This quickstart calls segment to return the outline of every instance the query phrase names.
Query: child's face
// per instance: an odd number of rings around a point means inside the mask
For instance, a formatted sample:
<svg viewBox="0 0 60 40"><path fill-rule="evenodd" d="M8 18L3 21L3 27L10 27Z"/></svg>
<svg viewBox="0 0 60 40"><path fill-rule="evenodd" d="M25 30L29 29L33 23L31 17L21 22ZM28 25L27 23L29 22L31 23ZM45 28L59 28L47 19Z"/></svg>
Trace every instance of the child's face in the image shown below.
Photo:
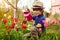
<svg viewBox="0 0 60 40"><path fill-rule="evenodd" d="M33 12L35 16L41 15L42 14L42 10L37 9L33 9Z"/></svg>

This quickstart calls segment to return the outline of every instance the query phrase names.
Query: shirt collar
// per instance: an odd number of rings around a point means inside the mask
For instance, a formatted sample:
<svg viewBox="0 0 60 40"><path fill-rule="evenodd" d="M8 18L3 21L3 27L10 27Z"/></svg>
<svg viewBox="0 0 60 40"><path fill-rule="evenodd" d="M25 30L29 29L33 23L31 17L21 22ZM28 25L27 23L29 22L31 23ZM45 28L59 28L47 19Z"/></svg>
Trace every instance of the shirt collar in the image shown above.
<svg viewBox="0 0 60 40"><path fill-rule="evenodd" d="M40 16L39 14L38 17L42 17L43 16L43 12Z"/></svg>

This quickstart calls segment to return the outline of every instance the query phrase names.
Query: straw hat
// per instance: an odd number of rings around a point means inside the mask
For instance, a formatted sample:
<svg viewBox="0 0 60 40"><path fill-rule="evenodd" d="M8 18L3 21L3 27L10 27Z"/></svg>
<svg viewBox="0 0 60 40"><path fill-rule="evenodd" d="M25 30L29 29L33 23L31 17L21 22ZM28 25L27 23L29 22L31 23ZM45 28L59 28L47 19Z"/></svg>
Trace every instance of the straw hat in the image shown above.
<svg viewBox="0 0 60 40"><path fill-rule="evenodd" d="M43 4L42 2L38 1L36 1L33 6L33 8L39 8L44 9Z"/></svg>

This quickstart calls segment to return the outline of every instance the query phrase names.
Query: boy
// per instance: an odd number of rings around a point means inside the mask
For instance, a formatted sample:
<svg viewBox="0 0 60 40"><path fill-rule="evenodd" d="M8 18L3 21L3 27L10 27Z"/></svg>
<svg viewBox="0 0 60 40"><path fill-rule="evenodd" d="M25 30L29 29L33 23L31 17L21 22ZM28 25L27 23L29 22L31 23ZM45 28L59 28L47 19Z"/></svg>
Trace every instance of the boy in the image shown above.
<svg viewBox="0 0 60 40"><path fill-rule="evenodd" d="M28 39L30 36L32 39L33 40L38 40L36 39L38 35L39 37L40 35L42 30L42 34L45 30L45 29L44 25L43 20L45 20L45 18L43 14L43 8L44 10L43 5L43 4L44 3L40 2L37 1L33 7L33 11L34 15L32 18L34 22L34 27L30 29L31 32L23 36Z"/></svg>

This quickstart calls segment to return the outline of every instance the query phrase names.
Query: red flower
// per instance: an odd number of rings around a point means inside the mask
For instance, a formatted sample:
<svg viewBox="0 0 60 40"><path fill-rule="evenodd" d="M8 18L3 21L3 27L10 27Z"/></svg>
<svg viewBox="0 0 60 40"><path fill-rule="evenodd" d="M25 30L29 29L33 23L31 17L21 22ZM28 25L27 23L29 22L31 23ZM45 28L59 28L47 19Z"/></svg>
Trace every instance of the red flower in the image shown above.
<svg viewBox="0 0 60 40"><path fill-rule="evenodd" d="M14 26L15 24L13 21L12 25Z"/></svg>
<svg viewBox="0 0 60 40"><path fill-rule="evenodd" d="M22 21L21 23L20 21L20 24L23 29L27 28L26 24L27 22L26 21Z"/></svg>
<svg viewBox="0 0 60 40"><path fill-rule="evenodd" d="M5 26L5 28L8 28L8 26Z"/></svg>
<svg viewBox="0 0 60 40"><path fill-rule="evenodd" d="M16 30L17 32L19 28L16 28Z"/></svg>
<svg viewBox="0 0 60 40"><path fill-rule="evenodd" d="M11 25L10 28L14 28L15 27Z"/></svg>
<svg viewBox="0 0 60 40"><path fill-rule="evenodd" d="M13 21L17 22L19 20L17 18L13 18Z"/></svg>
<svg viewBox="0 0 60 40"><path fill-rule="evenodd" d="M48 25L49 24L45 21L47 20L43 20L44 26L47 27Z"/></svg>
<svg viewBox="0 0 60 40"><path fill-rule="evenodd" d="M23 22L20 22L20 25L23 25Z"/></svg>
<svg viewBox="0 0 60 40"><path fill-rule="evenodd" d="M24 25L23 26L22 24L22 28L25 29L28 27Z"/></svg>
<svg viewBox="0 0 60 40"><path fill-rule="evenodd" d="M7 30L7 31L9 34L11 30Z"/></svg>
<svg viewBox="0 0 60 40"><path fill-rule="evenodd" d="M57 20L57 23L60 23L60 16Z"/></svg>
<svg viewBox="0 0 60 40"><path fill-rule="evenodd" d="M44 23L44 26L47 27L48 25L48 23Z"/></svg>
<svg viewBox="0 0 60 40"><path fill-rule="evenodd" d="M13 19L13 17L10 18Z"/></svg>
<svg viewBox="0 0 60 40"><path fill-rule="evenodd" d="M20 22L20 25L27 24L27 22L28 21L24 20Z"/></svg>
<svg viewBox="0 0 60 40"><path fill-rule="evenodd" d="M7 19L3 19L3 23L6 24L7 23Z"/></svg>
<svg viewBox="0 0 60 40"><path fill-rule="evenodd" d="M58 19L59 24L60 23L60 19Z"/></svg>
<svg viewBox="0 0 60 40"><path fill-rule="evenodd" d="M55 23L54 22L53 20L51 21L50 22L51 25Z"/></svg>
<svg viewBox="0 0 60 40"><path fill-rule="evenodd" d="M55 23L56 21L53 17L51 20L50 18L50 23L51 25Z"/></svg>
<svg viewBox="0 0 60 40"><path fill-rule="evenodd" d="M15 27L15 23L13 22L11 26L10 27L10 28L14 28Z"/></svg>

